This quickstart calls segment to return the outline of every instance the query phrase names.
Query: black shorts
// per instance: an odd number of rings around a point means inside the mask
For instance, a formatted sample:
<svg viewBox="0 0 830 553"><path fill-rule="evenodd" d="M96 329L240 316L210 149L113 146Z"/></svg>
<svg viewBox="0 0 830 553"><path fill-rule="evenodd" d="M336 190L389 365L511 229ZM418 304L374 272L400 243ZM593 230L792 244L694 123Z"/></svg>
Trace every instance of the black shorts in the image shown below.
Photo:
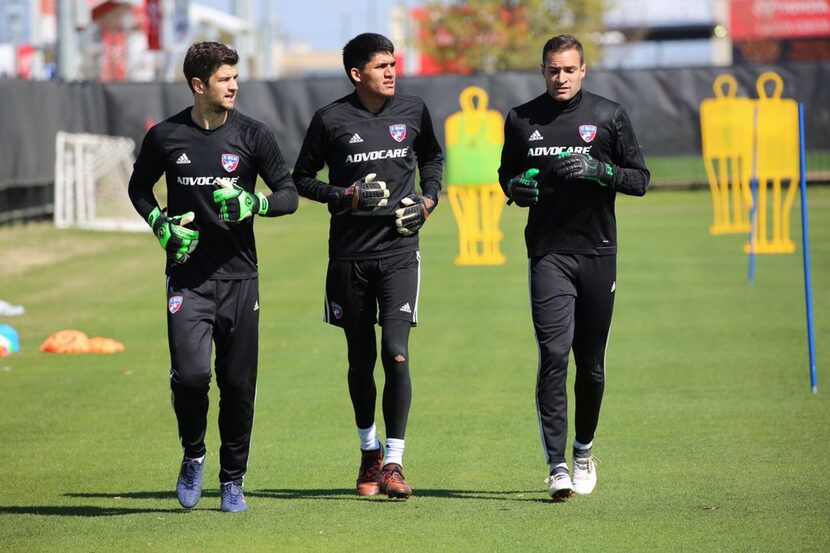
<svg viewBox="0 0 830 553"><path fill-rule="evenodd" d="M329 260L326 282L326 295L324 305L324 322L343 328L376 323L379 319L381 326L385 320L408 320L413 326L417 324L418 300L420 281L420 256L418 250L389 257L365 260Z"/></svg>
<svg viewBox="0 0 830 553"><path fill-rule="evenodd" d="M174 379L176 375L192 380L197 375L209 381L211 370L212 340L216 346L216 368L218 372L226 369L241 373L250 372L256 375L258 344L259 308L258 278L235 280L207 280L194 287L181 286L172 276L167 278L167 310L168 338Z"/></svg>

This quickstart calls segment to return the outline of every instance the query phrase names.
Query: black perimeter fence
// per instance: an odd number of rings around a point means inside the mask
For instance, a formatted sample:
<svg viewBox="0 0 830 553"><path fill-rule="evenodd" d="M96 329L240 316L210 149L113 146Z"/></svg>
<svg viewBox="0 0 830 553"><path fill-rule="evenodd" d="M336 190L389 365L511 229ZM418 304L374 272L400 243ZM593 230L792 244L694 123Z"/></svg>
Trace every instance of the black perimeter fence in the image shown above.
<svg viewBox="0 0 830 553"><path fill-rule="evenodd" d="M812 182L830 180L830 64L818 63L610 71L589 69L582 87L626 106L652 174L652 186L707 186L701 154L699 107L702 100L714 97L713 84L718 75L728 74L736 78L738 97L757 98L756 81L761 74L770 70L783 77L783 98L793 98L805 106L805 141L808 152L807 178ZM58 131L132 137L139 147L148 125L156 123L192 104L192 96L185 83L71 83L0 80L0 149L4 162L0 164L0 224L52 216L55 173L55 138ZM274 130L284 155L291 165L296 158L307 126L316 109L352 91L352 87L345 75L333 77L299 78L242 82L236 108L267 125ZM468 86L482 87L489 95L488 108L505 115L512 108L544 92L544 81L538 72L505 72L496 74L400 77L397 92L422 96L430 110L439 139L443 145L445 119L459 110L459 93ZM767 95L771 95L773 86L767 86Z"/></svg>

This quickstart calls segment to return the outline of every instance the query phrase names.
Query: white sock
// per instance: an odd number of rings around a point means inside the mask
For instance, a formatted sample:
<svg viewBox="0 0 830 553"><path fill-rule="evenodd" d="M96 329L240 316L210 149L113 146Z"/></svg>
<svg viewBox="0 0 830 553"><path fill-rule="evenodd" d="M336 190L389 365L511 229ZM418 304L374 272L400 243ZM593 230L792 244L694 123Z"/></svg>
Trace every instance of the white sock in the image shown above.
<svg viewBox="0 0 830 553"><path fill-rule="evenodd" d="M575 440L574 440L573 444L573 448L578 450L582 450L591 449L592 447L592 441L587 444L583 444Z"/></svg>
<svg viewBox="0 0 830 553"><path fill-rule="evenodd" d="M205 455L202 456L198 458L188 458L186 457L187 460L191 461L195 460L199 462L199 464L203 464L203 463L205 459Z"/></svg>
<svg viewBox="0 0 830 553"><path fill-rule="evenodd" d="M402 460L405 444L405 440L401 439L387 438L386 443L386 450L384 456L383 465L394 463L403 467Z"/></svg>
<svg viewBox="0 0 830 553"><path fill-rule="evenodd" d="M565 470L565 472L568 472L568 468L567 464L563 462L564 463L553 464L549 464L550 471L549 474L553 474L556 468L561 468Z"/></svg>
<svg viewBox="0 0 830 553"><path fill-rule="evenodd" d="M360 449L366 451L379 449L380 444L377 438L376 425L373 423L370 427L365 429L357 428L360 442Z"/></svg>

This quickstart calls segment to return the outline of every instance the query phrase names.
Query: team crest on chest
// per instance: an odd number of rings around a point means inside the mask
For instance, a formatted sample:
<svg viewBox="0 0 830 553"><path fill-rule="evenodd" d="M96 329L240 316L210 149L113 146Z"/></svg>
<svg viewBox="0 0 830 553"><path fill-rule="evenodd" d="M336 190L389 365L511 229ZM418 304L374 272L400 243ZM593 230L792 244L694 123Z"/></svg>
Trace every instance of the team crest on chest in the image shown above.
<svg viewBox="0 0 830 553"><path fill-rule="evenodd" d="M397 142L402 142L405 138L407 129L405 124L395 124L389 126L389 131L392 138Z"/></svg>
<svg viewBox="0 0 830 553"><path fill-rule="evenodd" d="M588 143L592 142L596 135L597 129L596 125L579 125L579 133L584 142Z"/></svg>
<svg viewBox="0 0 830 553"><path fill-rule="evenodd" d="M239 163L240 157L234 154L224 153L221 157L222 166L227 172L231 172L235 171Z"/></svg>

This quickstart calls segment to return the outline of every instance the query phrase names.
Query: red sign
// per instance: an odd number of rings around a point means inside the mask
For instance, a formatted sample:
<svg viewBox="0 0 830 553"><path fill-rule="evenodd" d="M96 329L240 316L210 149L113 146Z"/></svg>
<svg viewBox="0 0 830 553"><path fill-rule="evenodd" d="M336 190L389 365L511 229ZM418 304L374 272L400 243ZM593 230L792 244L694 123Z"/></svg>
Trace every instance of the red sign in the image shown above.
<svg viewBox="0 0 830 553"><path fill-rule="evenodd" d="M732 39L738 41L747 39L821 37L830 36L830 0L730 0L730 22Z"/></svg>
<svg viewBox="0 0 830 553"><path fill-rule="evenodd" d="M126 47L125 34L122 32L104 32L101 37L101 41L103 45L103 56L100 71L100 78L102 82L123 81L126 77Z"/></svg>
<svg viewBox="0 0 830 553"><path fill-rule="evenodd" d="M56 15L56 4L55 0L40 0L39 7L40 5L39 14L42 16L52 15Z"/></svg>
<svg viewBox="0 0 830 553"><path fill-rule="evenodd" d="M32 72L34 52L33 44L21 44L17 46L16 57L16 68L17 76L21 79L32 79Z"/></svg>
<svg viewBox="0 0 830 553"><path fill-rule="evenodd" d="M161 11L160 0L146 0L146 31L148 50L161 50L161 27L162 15Z"/></svg>

